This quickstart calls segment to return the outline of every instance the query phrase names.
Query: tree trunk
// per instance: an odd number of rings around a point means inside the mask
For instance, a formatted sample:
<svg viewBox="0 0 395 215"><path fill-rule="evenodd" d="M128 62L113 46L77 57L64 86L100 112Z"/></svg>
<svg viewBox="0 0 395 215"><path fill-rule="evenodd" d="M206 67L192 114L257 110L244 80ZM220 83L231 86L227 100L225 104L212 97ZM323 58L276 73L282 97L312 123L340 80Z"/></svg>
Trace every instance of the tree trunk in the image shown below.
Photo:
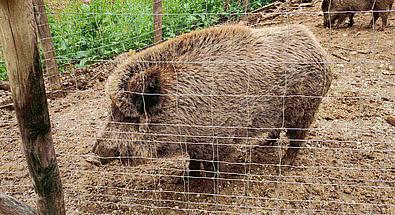
<svg viewBox="0 0 395 215"><path fill-rule="evenodd" d="M12 95L22 141L23 148L35 191L38 195L37 204L37 213L42 215L46 214L57 215L65 214L65 209L62 186L54 148L52 142L51 126L49 116L44 84L42 69L40 65L39 51L36 36L36 25L34 20L32 3L31 1L11 0L1 0L0 5L1 18L0 21L2 37L2 43Z"/></svg>

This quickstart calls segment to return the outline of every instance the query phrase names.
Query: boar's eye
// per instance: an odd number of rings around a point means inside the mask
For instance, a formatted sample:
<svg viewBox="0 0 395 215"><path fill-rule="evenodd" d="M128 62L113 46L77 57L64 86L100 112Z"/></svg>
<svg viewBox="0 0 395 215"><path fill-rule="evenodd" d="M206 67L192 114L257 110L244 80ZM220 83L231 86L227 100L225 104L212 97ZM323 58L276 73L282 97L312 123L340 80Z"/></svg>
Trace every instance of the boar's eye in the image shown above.
<svg viewBox="0 0 395 215"><path fill-rule="evenodd" d="M127 96L128 100L128 105L124 105L130 107L131 111L133 110L136 114L143 115L147 114L152 115L156 113L160 108L162 98L160 97L161 91L161 76L159 71L162 71L162 68L158 69L159 68L154 66L141 73L134 76L129 82L127 88L127 92L134 92L130 94L132 95Z"/></svg>
<svg viewBox="0 0 395 215"><path fill-rule="evenodd" d="M146 112L150 114L159 102L160 100L159 96L157 95L147 95L143 94L141 97L141 99L136 101L135 106L136 104L136 108L140 114L145 114Z"/></svg>

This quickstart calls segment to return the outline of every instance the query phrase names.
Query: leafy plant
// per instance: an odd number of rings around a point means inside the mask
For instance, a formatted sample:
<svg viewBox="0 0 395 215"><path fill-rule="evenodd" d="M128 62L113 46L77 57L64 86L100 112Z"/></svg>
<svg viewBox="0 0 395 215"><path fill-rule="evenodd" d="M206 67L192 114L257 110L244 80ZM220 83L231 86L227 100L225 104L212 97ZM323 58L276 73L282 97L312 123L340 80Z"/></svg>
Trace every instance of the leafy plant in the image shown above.
<svg viewBox="0 0 395 215"><path fill-rule="evenodd" d="M1 63L0 66L0 80L6 80L7 78L7 73L5 63Z"/></svg>
<svg viewBox="0 0 395 215"><path fill-rule="evenodd" d="M52 34L53 41L61 71L64 66L72 64L81 67L85 66L94 62L110 58L118 54L131 49L136 50L141 49L153 44L153 21L152 0L95 0L86 5L81 1L73 0L65 3L64 8L52 11L48 9L48 16ZM223 0L163 0L163 35L164 39L168 39L185 32L208 27L219 23L221 20L240 17L243 13L243 6L239 4L237 0L233 0L229 6L228 11L224 11ZM251 0L249 6L251 11L265 4L272 0ZM5 63L0 64L0 79L6 79L5 67Z"/></svg>
<svg viewBox="0 0 395 215"><path fill-rule="evenodd" d="M7 80L7 74L5 62L3 59L3 54L1 48L0 49L0 80Z"/></svg>
<svg viewBox="0 0 395 215"><path fill-rule="evenodd" d="M152 14L151 4L151 0L144 0L114 1L111 3L105 0L96 0L88 4L77 3L57 14L52 14L49 19L54 39L54 44L59 60L59 65L71 64L75 64L79 66L84 66L92 62L108 58L132 48L144 47L152 43L152 26L146 24L152 22L149 16L144 14Z"/></svg>

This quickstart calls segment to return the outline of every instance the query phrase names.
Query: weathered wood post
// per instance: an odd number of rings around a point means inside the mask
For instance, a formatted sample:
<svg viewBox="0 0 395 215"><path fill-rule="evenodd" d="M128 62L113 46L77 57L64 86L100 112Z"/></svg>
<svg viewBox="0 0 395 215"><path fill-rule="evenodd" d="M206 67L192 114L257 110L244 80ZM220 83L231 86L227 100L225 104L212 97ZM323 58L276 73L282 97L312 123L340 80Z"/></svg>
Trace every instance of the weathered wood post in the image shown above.
<svg viewBox="0 0 395 215"><path fill-rule="evenodd" d="M224 12L227 12L230 6L230 0L224 0L223 4L224 10Z"/></svg>
<svg viewBox="0 0 395 215"><path fill-rule="evenodd" d="M41 44L43 51L44 59L44 63L46 71L46 74L49 78L50 85L52 90L58 90L60 87L59 69L56 60L56 56L55 51L53 47L53 43L48 22L48 18L45 9L45 5L43 0L33 0L33 6L35 18L37 25L38 33Z"/></svg>
<svg viewBox="0 0 395 215"><path fill-rule="evenodd" d="M247 13L248 12L249 4L250 4L249 0L243 0L243 2L244 12Z"/></svg>
<svg viewBox="0 0 395 215"><path fill-rule="evenodd" d="M54 215L65 214L65 209L62 186L52 140L51 128L45 91L42 70L39 59L39 51L37 43L34 18L33 13L32 1L10 0L0 0L0 21L2 37L2 43L7 67L7 71L22 141L24 152L35 191L38 195L37 204L37 213Z"/></svg>
<svg viewBox="0 0 395 215"><path fill-rule="evenodd" d="M153 7L154 25L154 43L158 43L162 41L162 0L153 0Z"/></svg>

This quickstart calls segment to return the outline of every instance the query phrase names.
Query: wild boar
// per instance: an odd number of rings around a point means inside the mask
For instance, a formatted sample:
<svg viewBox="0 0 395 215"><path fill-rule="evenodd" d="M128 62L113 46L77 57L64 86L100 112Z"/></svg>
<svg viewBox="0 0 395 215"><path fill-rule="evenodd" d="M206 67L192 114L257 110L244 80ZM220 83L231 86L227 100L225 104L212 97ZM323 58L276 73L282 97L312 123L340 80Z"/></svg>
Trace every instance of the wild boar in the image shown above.
<svg viewBox="0 0 395 215"><path fill-rule="evenodd" d="M102 158L101 162L118 157L128 158L128 161L138 163L140 158L160 157L182 148L190 155L188 175L197 176L202 164L205 170L216 172L219 161L223 161L234 150L234 146L249 138L258 137L266 132L272 138L277 138L283 129L291 142L283 160L295 157L311 123L322 99L326 94L330 86L332 77L326 53L316 40L313 34L304 26L296 25L258 29L237 25L230 25L205 29L188 33L137 53L130 57L111 75L107 84L107 93L111 101L108 122L95 143L93 152Z"/></svg>
<svg viewBox="0 0 395 215"><path fill-rule="evenodd" d="M381 17L382 21L382 26L378 30L384 30L387 25L387 23L394 0L323 0L321 7L324 14L324 26L327 27L334 26L334 28L338 28L341 23L342 23L348 16L350 20L348 26L351 27L354 23L353 17L357 11L368 11L373 10L373 18L370 23L370 26L374 25L378 18ZM337 22L335 26L336 20Z"/></svg>

